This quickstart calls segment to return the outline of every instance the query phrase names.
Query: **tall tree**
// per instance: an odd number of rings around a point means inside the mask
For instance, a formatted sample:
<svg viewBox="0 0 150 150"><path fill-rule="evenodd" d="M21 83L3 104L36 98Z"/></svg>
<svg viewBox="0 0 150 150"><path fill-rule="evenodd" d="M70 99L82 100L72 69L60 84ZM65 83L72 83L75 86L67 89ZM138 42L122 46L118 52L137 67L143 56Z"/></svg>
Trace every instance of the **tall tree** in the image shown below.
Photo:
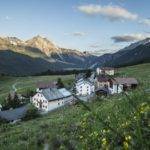
<svg viewBox="0 0 150 150"><path fill-rule="evenodd" d="M92 72L91 70L87 70L85 76L87 78L89 78L91 76Z"/></svg>
<svg viewBox="0 0 150 150"><path fill-rule="evenodd" d="M57 87L60 88L64 88L64 85L61 79L62 78L58 78L57 83Z"/></svg>
<svg viewBox="0 0 150 150"><path fill-rule="evenodd" d="M4 104L4 109L7 109L19 107L21 105L21 101L20 101L18 96L16 92L11 94L9 93Z"/></svg>

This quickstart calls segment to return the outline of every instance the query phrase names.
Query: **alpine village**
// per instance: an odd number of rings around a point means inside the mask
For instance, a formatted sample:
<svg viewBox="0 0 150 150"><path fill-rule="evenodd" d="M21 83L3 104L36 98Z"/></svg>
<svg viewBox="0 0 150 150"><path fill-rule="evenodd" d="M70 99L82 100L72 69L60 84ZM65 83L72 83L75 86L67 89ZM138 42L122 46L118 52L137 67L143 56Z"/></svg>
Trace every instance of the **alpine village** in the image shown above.
<svg viewBox="0 0 150 150"><path fill-rule="evenodd" d="M0 0L0 150L150 150L150 0Z"/></svg>
<svg viewBox="0 0 150 150"><path fill-rule="evenodd" d="M58 81L49 82L43 83L45 82L38 82L36 85L36 93L32 96L30 98L30 103L32 104L38 109L39 113L44 114L42 113L47 113L54 110L66 105L74 105L79 100L87 102L92 100L98 97L109 96L116 94L120 94L121 93L129 90L133 90L138 86L138 82L135 78L131 77L121 77L114 75L117 74L117 69L109 67L101 67L103 68L98 68L94 71L89 70L88 69L86 73L80 73L75 75L75 79L73 82L73 86L69 89L65 88L63 83L59 77ZM14 123L20 121L25 115L28 109L27 107L28 103L26 105L21 107L0 112L0 117L5 120L9 122ZM18 103L23 102L24 102L26 98L22 95L16 94L18 93L14 90L9 94L8 99L18 99ZM1 110L3 110L2 104L1 106Z"/></svg>

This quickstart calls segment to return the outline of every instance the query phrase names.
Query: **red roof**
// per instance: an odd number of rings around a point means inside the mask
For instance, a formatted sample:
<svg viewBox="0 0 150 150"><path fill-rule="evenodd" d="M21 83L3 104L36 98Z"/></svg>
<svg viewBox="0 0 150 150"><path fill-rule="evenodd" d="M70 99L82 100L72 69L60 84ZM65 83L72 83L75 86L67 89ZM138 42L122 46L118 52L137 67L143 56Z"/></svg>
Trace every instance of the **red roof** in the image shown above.
<svg viewBox="0 0 150 150"><path fill-rule="evenodd" d="M110 78L103 76L101 76L97 78L98 82L106 82L110 80Z"/></svg>
<svg viewBox="0 0 150 150"><path fill-rule="evenodd" d="M37 84L37 88L42 89L51 88L55 88L56 87L56 83L54 82L46 82L48 83L44 82L38 82Z"/></svg>

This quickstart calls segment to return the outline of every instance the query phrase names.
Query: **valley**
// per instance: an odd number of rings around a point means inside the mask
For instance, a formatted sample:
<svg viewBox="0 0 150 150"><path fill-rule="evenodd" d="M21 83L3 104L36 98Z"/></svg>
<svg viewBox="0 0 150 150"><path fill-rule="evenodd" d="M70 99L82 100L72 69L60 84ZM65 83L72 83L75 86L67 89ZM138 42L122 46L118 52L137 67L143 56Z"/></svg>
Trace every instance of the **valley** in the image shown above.
<svg viewBox="0 0 150 150"><path fill-rule="evenodd" d="M118 148L123 147L124 140L122 139L119 144L115 141L120 140L120 133L125 139L128 135L133 142L132 147L136 148L140 146L142 141L147 148L148 144L146 133L144 129L148 130L148 126L140 124L140 130L142 130L142 139L139 139L139 136L137 132L138 127L134 121L140 121L144 119L142 116L149 111L148 102L150 97L149 93L143 93L145 89L148 89L150 84L150 69L150 63L133 66L120 68L118 72L120 76L132 76L137 78L140 84L139 88L134 91L130 91L129 93L130 101L126 96L122 94L98 99L90 103L85 104L92 110L88 111L81 103L71 106L66 106L38 118L28 121L21 122L17 124L8 124L0 127L1 134L0 135L0 146L3 150L12 148L12 150L21 149L42 149L46 147L53 148L59 147L57 148L63 147L66 149L70 148L79 149L86 149L90 147L96 149L101 147L101 143L104 140L108 141L106 146L110 148L114 147ZM1 77L0 86L1 90L1 94L10 91L7 89L11 89L13 84L17 83L19 84L15 86L18 88L18 92L22 92L26 90L26 88L35 88L35 83L38 81L47 81L54 80L58 78L58 76L40 76L38 77ZM73 81L74 76L61 76L61 77L66 85ZM141 118L134 119L137 112L141 113ZM105 121L109 123L109 121L112 123L107 126L105 123ZM131 101L133 104L135 108L131 107ZM142 106L143 112L139 112ZM96 139L99 140L99 143L96 142ZM134 109L135 114L132 114ZM116 138L116 131L118 135Z"/></svg>
<svg viewBox="0 0 150 150"><path fill-rule="evenodd" d="M96 56L91 54L87 52L81 52L77 50L62 48L54 44L46 38L44 38L38 35L27 41L23 41L15 37L0 38L0 74L17 76L21 76L34 75L44 72L48 70L57 71L65 70L82 69L95 69L96 67L103 66L119 67L126 66L134 65L142 63L146 63L150 62L150 42L149 38L132 44L119 51L115 53L109 54L105 54L101 56Z"/></svg>

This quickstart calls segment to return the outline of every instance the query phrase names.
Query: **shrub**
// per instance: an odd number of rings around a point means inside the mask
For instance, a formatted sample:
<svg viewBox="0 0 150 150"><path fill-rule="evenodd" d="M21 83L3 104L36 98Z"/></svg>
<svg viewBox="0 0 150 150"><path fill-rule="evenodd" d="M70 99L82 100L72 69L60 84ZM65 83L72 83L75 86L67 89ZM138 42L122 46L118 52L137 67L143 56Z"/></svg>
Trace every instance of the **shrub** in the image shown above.
<svg viewBox="0 0 150 150"><path fill-rule="evenodd" d="M60 88L64 88L64 84L61 79L62 78L58 78L57 83L57 87Z"/></svg>
<svg viewBox="0 0 150 150"><path fill-rule="evenodd" d="M39 112L38 114L38 109L34 106L30 104L26 114L23 120L28 120L36 118L40 116Z"/></svg>

